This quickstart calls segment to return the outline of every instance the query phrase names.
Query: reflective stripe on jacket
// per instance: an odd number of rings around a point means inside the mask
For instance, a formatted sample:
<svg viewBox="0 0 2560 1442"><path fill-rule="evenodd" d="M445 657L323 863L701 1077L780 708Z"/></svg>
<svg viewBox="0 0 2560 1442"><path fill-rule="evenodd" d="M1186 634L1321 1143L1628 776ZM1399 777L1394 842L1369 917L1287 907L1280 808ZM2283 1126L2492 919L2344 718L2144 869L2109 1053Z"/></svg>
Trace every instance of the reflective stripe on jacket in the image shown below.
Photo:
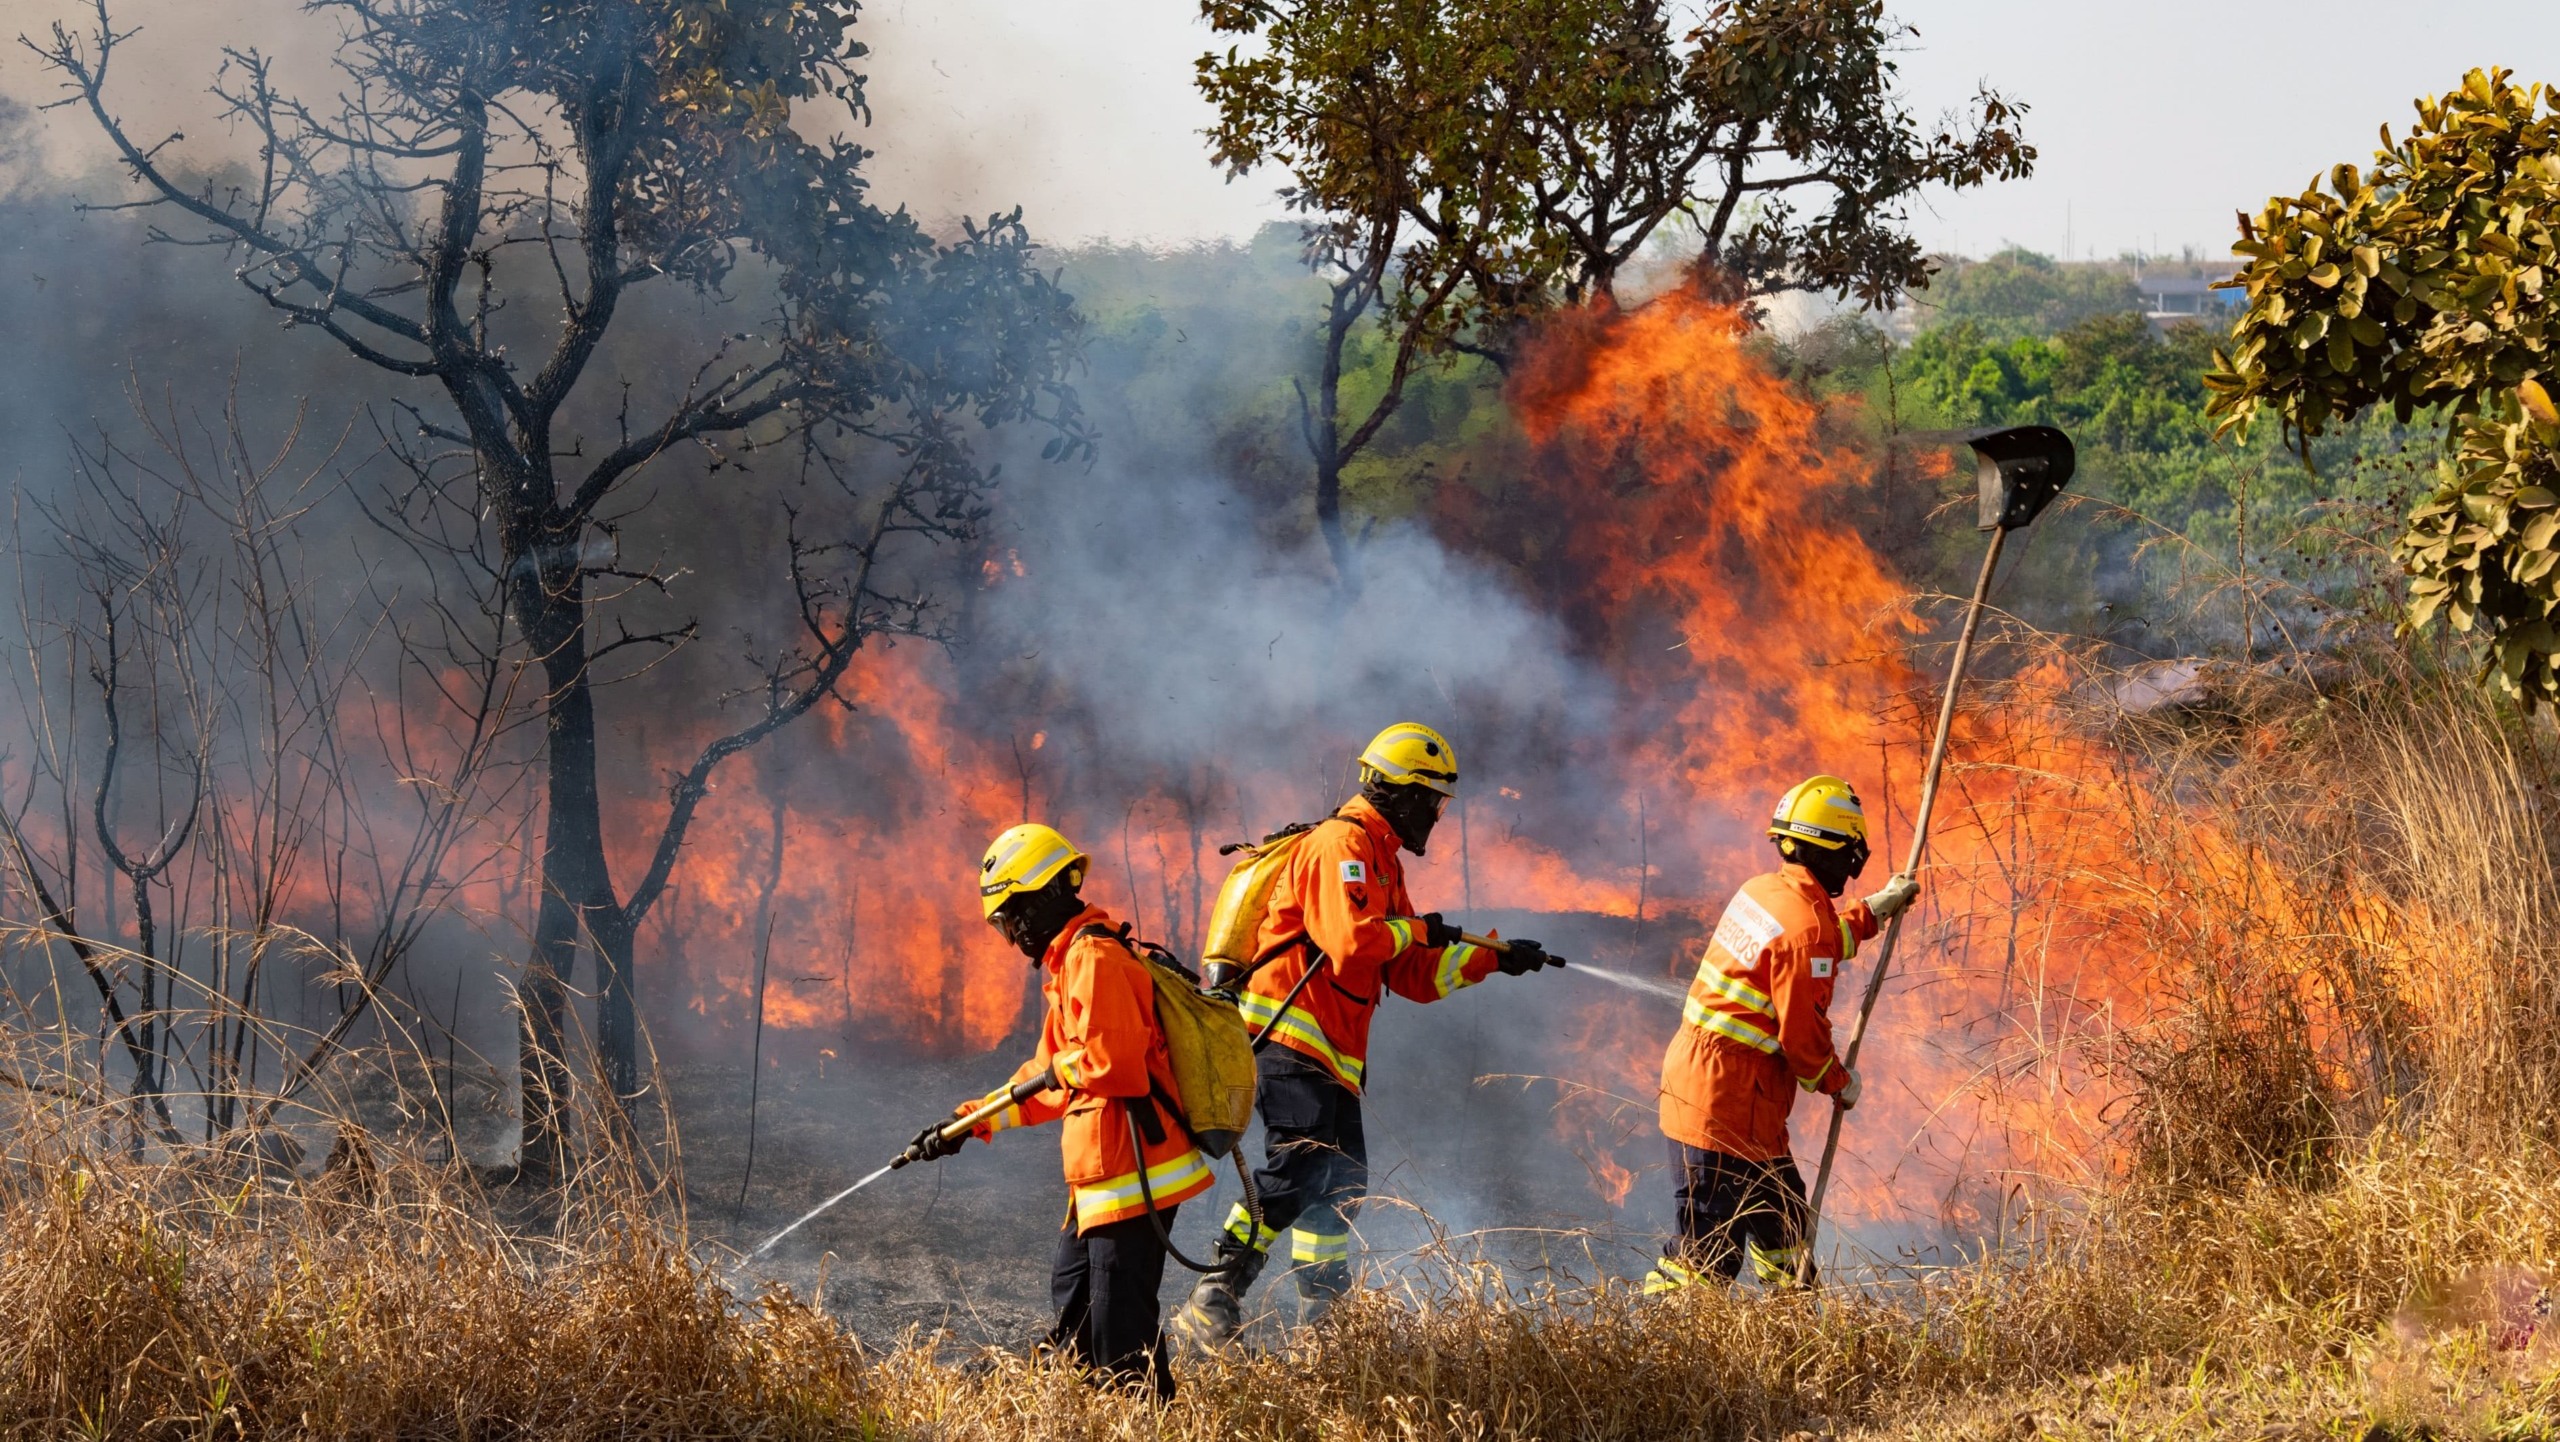
<svg viewBox="0 0 2560 1442"><path fill-rule="evenodd" d="M1257 1035L1268 1025L1274 1042L1309 1056L1355 1093L1363 1084L1372 1016L1387 990L1427 1004L1481 981L1495 970L1497 958L1488 950L1464 943L1437 949L1424 944L1425 924L1413 914L1392 825L1364 798L1354 798L1297 845L1283 874L1276 880L1256 946L1258 956L1303 937L1319 955L1312 959L1301 945L1255 970L1239 1005ZM1302 988L1296 987L1312 960L1321 960L1321 970ZM1280 1004L1295 988L1296 1000L1283 1012Z"/></svg>
<svg viewBox="0 0 2560 1442"><path fill-rule="evenodd" d="M1828 1013L1838 968L1878 926L1863 901L1838 908L1808 871L1791 864L1743 884L1720 919L1686 997L1682 1025L1665 1053L1660 1095L1660 1123L1665 1135L1688 1145L1754 1160L1769 1160L1788 1154L1786 1120L1797 1090L1836 1093L1847 1081L1836 1057Z"/></svg>
<svg viewBox="0 0 2560 1442"><path fill-rule="evenodd" d="M984 1138L996 1131L1063 1118L1061 1156L1078 1232L1145 1214L1147 1206L1132 1142L1132 1106L1140 1108L1146 1183L1158 1208L1190 1198L1211 1187L1215 1177L1174 1116L1150 1098L1157 1093L1180 1105L1166 1044L1155 1014L1154 985L1144 961L1114 935L1085 935L1089 928L1117 929L1106 910L1090 906L1054 938L1042 959L1044 1012L1039 1048L1006 1085L1051 1071L1061 1086L1007 1109L978 1131ZM970 1108L1001 1095L1002 1088L966 1106Z"/></svg>

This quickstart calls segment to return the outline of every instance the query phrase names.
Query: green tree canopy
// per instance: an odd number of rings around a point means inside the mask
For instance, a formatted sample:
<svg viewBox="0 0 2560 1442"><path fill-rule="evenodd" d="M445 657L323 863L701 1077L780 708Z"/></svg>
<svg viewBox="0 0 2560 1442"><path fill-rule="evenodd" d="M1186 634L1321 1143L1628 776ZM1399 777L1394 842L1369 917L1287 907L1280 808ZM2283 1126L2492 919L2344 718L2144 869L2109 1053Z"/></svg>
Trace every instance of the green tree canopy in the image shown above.
<svg viewBox="0 0 2560 1442"><path fill-rule="evenodd" d="M1219 112L1210 134L1215 159L1236 176L1267 164L1286 172L1285 199L1304 216L1307 258L1332 284L1322 351L1301 424L1315 467L1315 512L1341 575L1354 574L1340 512L1341 472L1396 411L1415 366L1467 352L1504 365L1521 327L1556 306L1613 295L1621 270L1676 217L1691 227L1698 274L1738 300L1795 289L1838 293L1879 309L1927 280L1932 266L1903 227L1907 203L1927 186L1967 187L2028 174L2035 156L2015 127L2023 107L1986 88L1967 115L1924 126L1900 98L1893 52L1910 34L1874 0L1722 0L1684 32L1666 0L1202 0L1211 27L1245 42L1200 58L1198 83ZM1393 341L1386 387L1345 412L1343 381L1352 328L1374 314Z"/></svg>
<svg viewBox="0 0 2560 1442"><path fill-rule="evenodd" d="M2098 317L2138 313L2143 307L2132 275L2109 266L2062 263L2038 253L2013 247L1977 261L1956 262L1932 280L1922 305L1945 323L1971 322L1993 337L2048 335Z"/></svg>
<svg viewBox="0 0 2560 1442"><path fill-rule="evenodd" d="M2236 245L2249 302L2212 377L2213 412L2228 432L2271 412L2292 436L2306 438L2382 404L2404 422L2422 408L2441 407L2449 418L2451 450L2434 493L2411 513L2396 555L2410 576L2408 621L2421 627L2441 615L2460 633L2485 628L2489 650L2485 675L2530 706L2560 700L2560 478L2552 449L2560 428L2544 390L2560 348L2560 98L2543 86L2515 86L2505 70L2472 70L2456 92L2417 102L2418 124L2395 143L2387 126L2371 167L2342 163L2297 197L2273 199Z"/></svg>

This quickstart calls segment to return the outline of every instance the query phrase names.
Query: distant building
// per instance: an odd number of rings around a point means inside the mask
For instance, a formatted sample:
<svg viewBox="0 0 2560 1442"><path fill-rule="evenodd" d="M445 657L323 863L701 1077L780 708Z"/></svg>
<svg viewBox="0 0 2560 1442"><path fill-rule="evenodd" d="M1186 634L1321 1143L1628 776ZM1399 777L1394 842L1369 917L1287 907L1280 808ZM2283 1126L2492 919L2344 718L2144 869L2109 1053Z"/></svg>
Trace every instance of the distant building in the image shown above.
<svg viewBox="0 0 2560 1442"><path fill-rule="evenodd" d="M2145 316L2157 330L2185 322L2215 324L2225 320L2240 307L2245 293L2237 290L2215 290L2215 284L2226 277L2206 275L2157 274L2137 277L2136 283Z"/></svg>

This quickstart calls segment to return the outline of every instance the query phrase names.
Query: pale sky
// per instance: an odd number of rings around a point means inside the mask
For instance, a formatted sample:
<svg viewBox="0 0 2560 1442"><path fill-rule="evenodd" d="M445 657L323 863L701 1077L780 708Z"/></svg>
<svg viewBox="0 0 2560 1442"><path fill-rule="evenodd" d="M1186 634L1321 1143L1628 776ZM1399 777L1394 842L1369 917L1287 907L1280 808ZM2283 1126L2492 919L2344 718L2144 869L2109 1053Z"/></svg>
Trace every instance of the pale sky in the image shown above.
<svg viewBox="0 0 2560 1442"><path fill-rule="evenodd" d="M1983 79L2031 104L2028 129L2042 157L2034 180L1936 200L1914 223L1930 245L1977 255L2012 241L2059 255L2068 236L2078 254L2228 247L2233 210L2296 189L2338 159L2366 160L2382 122L2404 129L2416 94L2453 89L2469 66L2505 63L2527 79L2560 79L2560 9L2530 0L2334 0L2318 6L2262 0L2170 0L2104 5L2078 0L1887 0L1920 35L1902 63L1915 110L1927 117L1964 100ZM871 9L883 53L877 101L884 126L905 113L962 125L949 155L900 177L919 199L938 191L952 201L986 179L993 156L1052 233L1160 239L1243 232L1275 212L1267 179L1225 184L1205 163L1196 133L1209 117L1191 90L1192 62L1211 39L1185 0L883 0ZM911 45L939 68L894 65L891 50Z"/></svg>
<svg viewBox="0 0 2560 1442"><path fill-rule="evenodd" d="M2337 159L2365 160L2382 122L2405 128L2414 95L2453 88L2469 65L2507 63L2528 79L2560 77L2560 10L2526 0L2334 0L2319 7L2254 0L2153 0L2147 5L2098 5L2076 0L1891 0L1890 9L1921 32L1903 62L1909 97L1924 117L1961 102L1984 79L2029 103L2028 130L2043 155L2034 180L1932 201L1913 221L1931 247L1978 255L2012 242L2056 254L2175 253L2189 245L2216 256L2228 246L2232 211L2296 189ZM1265 175L1229 184L1209 166L1198 132L1210 117L1192 89L1192 63L1211 40L1188 0L874 0L863 23L872 45L875 171L884 193L934 220L1023 203L1035 232L1060 243L1097 238L1164 243L1242 235L1279 213ZM218 44L249 34L310 40L322 33L287 0L117 0L118 19L145 25L129 56L127 103L211 135L197 101ZM0 0L1 32L36 31L75 8L68 0ZM0 93L43 99L33 66L15 52L0 58ZM89 138L56 117L55 166L80 165Z"/></svg>

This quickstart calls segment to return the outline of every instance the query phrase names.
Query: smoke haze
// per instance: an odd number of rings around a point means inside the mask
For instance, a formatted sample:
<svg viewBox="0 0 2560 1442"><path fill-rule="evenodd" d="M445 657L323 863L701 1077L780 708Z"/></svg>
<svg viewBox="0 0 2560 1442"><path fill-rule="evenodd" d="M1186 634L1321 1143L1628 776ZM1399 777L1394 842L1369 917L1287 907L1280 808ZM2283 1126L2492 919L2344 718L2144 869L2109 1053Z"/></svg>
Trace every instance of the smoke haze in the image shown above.
<svg viewBox="0 0 2560 1442"><path fill-rule="evenodd" d="M1215 845L1325 813L1350 791L1357 745L1390 720L1425 719L1452 734L1468 790L1414 875L1417 904L1654 978L1682 972L1708 908L1749 870L1765 786L1709 791L1679 780L1676 699L1777 708L1785 698L1742 668L1706 671L1674 630L1594 641L1592 620L1558 599L1596 573L1571 555L1588 515L1553 505L1488 538L1413 503L1363 537L1361 591L1346 601L1305 518L1305 474L1284 384L1310 352L1308 286L1284 233L1242 248L1062 254L1066 286L1107 306L1082 384L1104 440L1092 467L1044 465L1015 437L987 438L1007 477L980 545L900 562L943 597L955 646L882 645L857 664L857 707L813 717L725 769L639 946L639 994L698 1187L722 1195L743 1167L742 1086L760 1016L774 1112L739 1230L795 1213L1009 1068L1032 1020L1029 977L975 917L969 879L987 837L1025 817L1054 821L1097 856L1092 893L1155 938L1188 949L1218 879ZM46 155L11 199L0 321L27 343L0 360L0 401L24 497L58 495L72 432L132 434L123 385L215 411L236 368L249 431L272 439L303 412L315 438L350 434L343 495L310 519L350 578L388 561L356 503L383 499L374 427L405 394L310 332L279 332L216 252L144 246L131 216L72 213L69 193L119 198L80 116L58 112L12 153ZM1666 1217L1645 1067L1676 1018L1656 1000L1552 974L1381 1013L1370 1117L1380 1195L1363 1232L1390 1257L1447 1228L1583 1228L1604 1238L1583 1268L1634 1269ZM664 777L753 702L751 657L788 641L794 621L781 563L787 504L814 535L853 524L843 498L800 479L681 456L662 460L615 523L617 555L664 580L603 602L599 613L642 633L698 619L702 639L601 696L615 880L627 888L664 802ZM1029 1306L1055 1188L1053 1141L1019 1136L942 1168L966 1225L938 1221L910 1176L779 1259L796 1279L828 1248L864 1253L869 1281L925 1319L993 1287ZM1108 175L1080 204L1110 208L1144 166L1063 153L1074 141L1024 110L993 138L897 108L935 49L899 39L992 11L874 11L877 164L889 195L979 212ZM520 834L481 841L479 887L403 983L489 1064L479 1161L503 1161L514 1057L505 1001L529 907ZM323 80L313 21L285 2L215 8L159 0L120 12L143 25L121 87L142 134L202 125L201 85L222 43L287 41L286 81ZM731 305L644 300L617 329L581 418L599 435L624 382L645 397L679 382L666 365L758 312L750 274ZM1817 762L1789 734L1755 739L1754 764L1799 771ZM1034 235L1145 232L1079 221L1063 201L1058 219L1031 205ZM1045 54L1036 27L995 46L1027 66ZM1578 1242L1541 1233L1507 1255L1535 1261ZM203 128L205 156L237 154L238 137ZM1631 566L1684 539L1670 533L1627 551ZM31 91L22 53L0 86Z"/></svg>
<svg viewBox="0 0 2560 1442"><path fill-rule="evenodd" d="M883 0L863 7L859 32L873 52L862 66L875 123L841 132L878 152L868 171L887 206L906 205L933 229L1021 204L1036 234L1053 242L1134 241L1172 244L1244 235L1281 214L1272 183L1258 178L1229 185L1209 164L1198 133L1215 118L1191 87L1191 63L1213 38L1189 13L1140 0L1083 0L1071 5L1026 5L1004 0ZM276 61L279 84L310 95L335 92L328 54L337 26L325 12L305 13L300 0L112 0L117 26L137 31L120 60L127 81L148 74L155 83L120 86L119 106L138 136L190 132L171 154L229 154L238 139L211 117L209 86L227 48L262 50ZM113 155L86 124L53 124L30 151L13 148L6 171L84 177L104 169ZM0 38L43 34L57 20L76 26L89 11L85 0L8 0L0 5ZM33 104L57 99L52 78L22 46L0 52L0 93ZM838 129L839 115L812 113L805 121Z"/></svg>

